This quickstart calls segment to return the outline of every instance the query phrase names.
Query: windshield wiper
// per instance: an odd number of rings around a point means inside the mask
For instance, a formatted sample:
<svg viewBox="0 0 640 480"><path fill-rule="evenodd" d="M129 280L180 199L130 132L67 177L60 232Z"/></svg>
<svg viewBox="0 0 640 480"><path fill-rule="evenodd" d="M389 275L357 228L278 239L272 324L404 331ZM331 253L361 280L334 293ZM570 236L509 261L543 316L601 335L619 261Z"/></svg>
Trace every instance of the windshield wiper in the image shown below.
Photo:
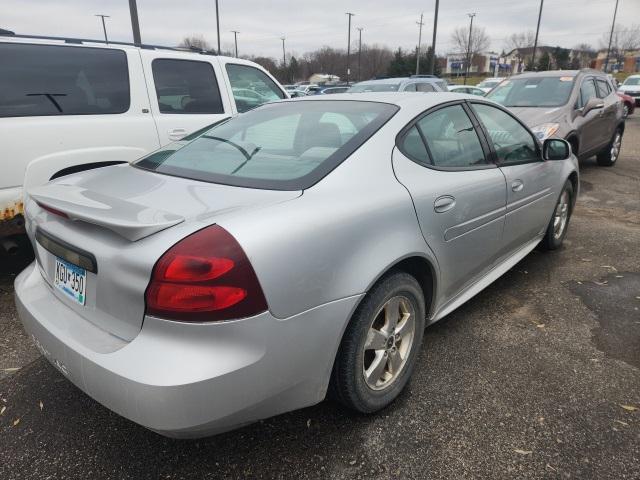
<svg viewBox="0 0 640 480"><path fill-rule="evenodd" d="M43 96L50 100L50 101L55 107L58 111L59 113L63 113L63 110L59 104L55 99L56 96L61 97L67 96L66 94L56 93L48 93L44 92L46 93L29 93L25 95L28 96Z"/></svg>
<svg viewBox="0 0 640 480"><path fill-rule="evenodd" d="M230 173L230 176L234 174L246 165L253 157L257 153L261 150L261 147L256 147L250 154L246 149L239 145L229 140L219 137L208 135L203 135L202 138L213 139L231 145L242 153L246 160Z"/></svg>

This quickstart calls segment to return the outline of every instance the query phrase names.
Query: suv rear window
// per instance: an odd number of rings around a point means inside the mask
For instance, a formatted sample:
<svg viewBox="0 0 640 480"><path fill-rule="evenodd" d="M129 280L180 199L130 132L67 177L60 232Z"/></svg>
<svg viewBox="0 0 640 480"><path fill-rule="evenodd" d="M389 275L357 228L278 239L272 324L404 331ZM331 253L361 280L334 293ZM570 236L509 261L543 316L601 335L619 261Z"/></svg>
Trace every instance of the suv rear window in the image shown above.
<svg viewBox="0 0 640 480"><path fill-rule="evenodd" d="M214 126L197 138L169 155L150 155L134 163L137 167L171 175L205 181L246 187L285 190L301 190L309 187L321 179L349 156L397 112L397 106L376 102L354 101L312 101L308 100L267 104Z"/></svg>
<svg viewBox="0 0 640 480"><path fill-rule="evenodd" d="M224 110L216 77L212 65L206 62L186 60L164 59L155 59L152 63L153 75L160 112L167 114L213 114L224 113Z"/></svg>
<svg viewBox="0 0 640 480"><path fill-rule="evenodd" d="M129 110L130 100L129 79L126 55L122 50L81 47L8 43L0 43L0 117L103 114L118 114Z"/></svg>

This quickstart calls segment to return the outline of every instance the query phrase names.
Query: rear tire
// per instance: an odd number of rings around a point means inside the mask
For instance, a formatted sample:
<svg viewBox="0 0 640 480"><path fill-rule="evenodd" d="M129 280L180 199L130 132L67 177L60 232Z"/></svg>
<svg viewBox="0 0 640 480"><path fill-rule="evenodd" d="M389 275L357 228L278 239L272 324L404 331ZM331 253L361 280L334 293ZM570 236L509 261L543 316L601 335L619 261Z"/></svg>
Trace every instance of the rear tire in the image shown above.
<svg viewBox="0 0 640 480"><path fill-rule="evenodd" d="M625 118L625 119L629 116L630 108L628 104L626 103L624 103L623 108L623 118Z"/></svg>
<svg viewBox="0 0 640 480"><path fill-rule="evenodd" d="M375 412L389 405L401 392L408 382L413 370L421 346L425 321L425 302L422 290L415 277L403 272L397 272L384 277L366 295L354 314L345 332L337 354L331 378L330 393L333 398L348 407L361 413L370 413Z"/></svg>
<svg viewBox="0 0 640 480"><path fill-rule="evenodd" d="M571 181L567 180L564 185L555 207L553 215L541 244L545 250L555 250L561 247L567 232L572 211L574 195L574 190Z"/></svg>
<svg viewBox="0 0 640 480"><path fill-rule="evenodd" d="M597 161L598 165L603 166L613 166L618 158L620 152L622 141L622 130L619 128L617 128L611 140L607 146L601 152L597 154Z"/></svg>

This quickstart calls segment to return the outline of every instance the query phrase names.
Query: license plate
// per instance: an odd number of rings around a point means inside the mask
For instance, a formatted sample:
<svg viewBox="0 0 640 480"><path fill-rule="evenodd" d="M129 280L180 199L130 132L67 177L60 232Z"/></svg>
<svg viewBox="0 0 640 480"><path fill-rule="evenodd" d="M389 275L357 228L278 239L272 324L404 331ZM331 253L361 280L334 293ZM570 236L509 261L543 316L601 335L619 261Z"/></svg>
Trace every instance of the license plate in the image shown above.
<svg viewBox="0 0 640 480"><path fill-rule="evenodd" d="M87 279L85 269L77 266L59 258L56 258L55 265L55 269L54 284L56 288L62 292L69 298L81 305L85 305L86 295Z"/></svg>

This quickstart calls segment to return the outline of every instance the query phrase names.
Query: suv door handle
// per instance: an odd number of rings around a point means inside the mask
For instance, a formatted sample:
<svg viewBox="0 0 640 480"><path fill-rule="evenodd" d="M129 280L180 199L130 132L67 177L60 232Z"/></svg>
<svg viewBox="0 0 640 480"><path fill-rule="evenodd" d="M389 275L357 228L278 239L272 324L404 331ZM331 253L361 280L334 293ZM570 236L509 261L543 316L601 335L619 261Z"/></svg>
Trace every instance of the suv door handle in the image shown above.
<svg viewBox="0 0 640 480"><path fill-rule="evenodd" d="M523 180L517 179L513 181L511 185L511 188L513 192L518 192L522 190L523 190L524 184Z"/></svg>
<svg viewBox="0 0 640 480"><path fill-rule="evenodd" d="M455 206L455 198L449 195L445 195L437 198L434 202L434 211L437 213L443 213L451 209Z"/></svg>
<svg viewBox="0 0 640 480"><path fill-rule="evenodd" d="M182 128L176 128L168 131L168 136L170 140L176 141L182 139L187 133L186 129Z"/></svg>

